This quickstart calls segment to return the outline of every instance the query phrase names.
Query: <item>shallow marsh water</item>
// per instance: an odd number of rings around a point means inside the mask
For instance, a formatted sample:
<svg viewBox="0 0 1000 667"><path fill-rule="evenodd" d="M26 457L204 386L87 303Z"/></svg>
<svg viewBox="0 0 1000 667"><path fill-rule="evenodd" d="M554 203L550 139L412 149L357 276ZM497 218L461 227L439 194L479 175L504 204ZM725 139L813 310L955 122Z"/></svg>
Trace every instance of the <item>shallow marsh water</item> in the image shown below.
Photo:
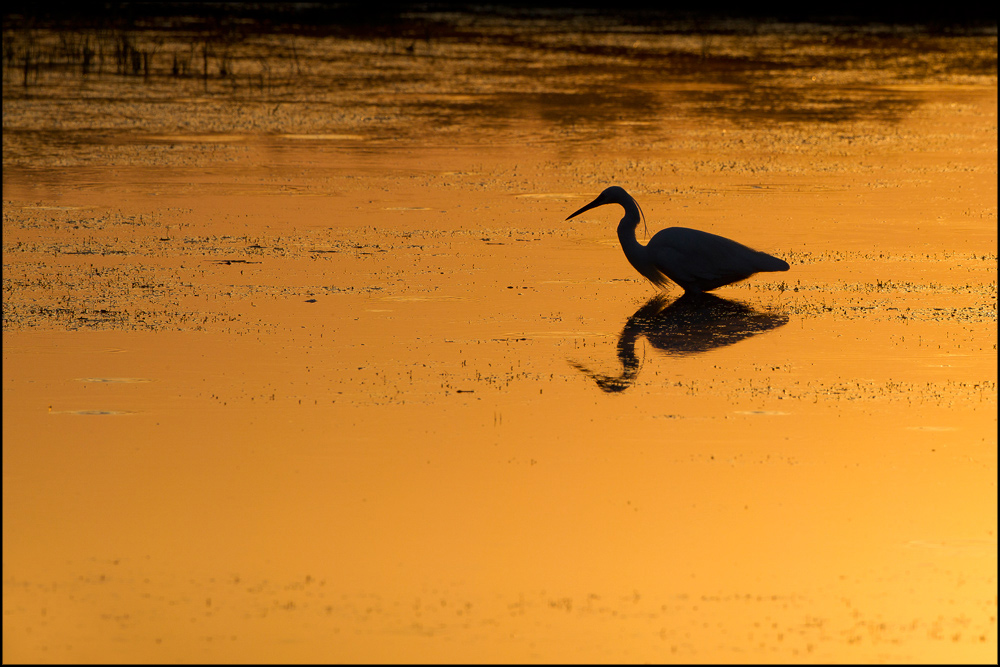
<svg viewBox="0 0 1000 667"><path fill-rule="evenodd" d="M474 20L458 15L427 20L413 36L251 35L225 42L176 31L132 32L132 49L153 54L149 73L122 74L95 55L85 76L68 48L46 66L14 68L11 53L60 53L54 45L101 43L96 32L5 34L3 176L4 661L996 661L996 37L771 25L719 34L551 19ZM661 297L626 264L614 233L619 212L603 208L563 221L608 184L621 184L640 201L652 232L675 223L723 234L786 259L793 268L718 290L710 310Z"/></svg>

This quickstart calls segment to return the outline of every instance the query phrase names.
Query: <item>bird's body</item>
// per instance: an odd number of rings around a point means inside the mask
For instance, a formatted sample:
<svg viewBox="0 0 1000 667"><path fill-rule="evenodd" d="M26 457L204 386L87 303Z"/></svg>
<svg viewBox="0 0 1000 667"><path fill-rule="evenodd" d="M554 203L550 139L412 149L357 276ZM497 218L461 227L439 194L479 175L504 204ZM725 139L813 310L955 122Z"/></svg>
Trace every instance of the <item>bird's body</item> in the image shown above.
<svg viewBox="0 0 1000 667"><path fill-rule="evenodd" d="M671 280L688 292L705 292L745 279L758 272L786 271L790 266L782 260L721 236L683 227L672 227L659 231L643 246L636 237L635 230L642 218L640 209L634 199L621 187L613 186L606 189L592 202L569 216L567 220L595 207L607 204L620 204L625 210L625 214L618 226L617 233L627 259L636 270L658 287L665 288Z"/></svg>

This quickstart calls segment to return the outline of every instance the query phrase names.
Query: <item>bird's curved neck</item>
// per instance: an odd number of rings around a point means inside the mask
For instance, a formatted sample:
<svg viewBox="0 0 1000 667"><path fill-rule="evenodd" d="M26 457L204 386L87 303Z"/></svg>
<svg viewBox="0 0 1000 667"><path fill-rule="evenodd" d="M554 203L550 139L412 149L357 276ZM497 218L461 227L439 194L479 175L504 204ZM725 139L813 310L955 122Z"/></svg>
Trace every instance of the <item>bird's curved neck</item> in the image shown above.
<svg viewBox="0 0 1000 667"><path fill-rule="evenodd" d="M622 246L628 256L632 250L645 247L636 239L635 231L641 219L640 212L636 203L631 200L620 202L625 211L625 215L621 220L617 229L617 233Z"/></svg>

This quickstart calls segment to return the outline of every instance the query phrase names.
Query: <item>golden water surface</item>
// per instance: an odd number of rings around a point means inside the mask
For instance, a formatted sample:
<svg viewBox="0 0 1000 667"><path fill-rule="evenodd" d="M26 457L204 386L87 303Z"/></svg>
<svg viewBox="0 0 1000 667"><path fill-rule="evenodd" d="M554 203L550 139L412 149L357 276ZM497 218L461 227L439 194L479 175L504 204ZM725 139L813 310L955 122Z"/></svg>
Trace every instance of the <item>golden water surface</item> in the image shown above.
<svg viewBox="0 0 1000 667"><path fill-rule="evenodd" d="M537 17L487 19L444 14L392 33L251 32L234 35L182 27L124 33L32 30L4 34L3 127L3 658L4 662L309 661L995 662L997 658L997 36L765 24L715 32ZM564 218L615 183L640 201L651 233L675 223L727 236L785 259L792 268L719 289L709 304L658 293L627 264L615 236L618 206Z"/></svg>

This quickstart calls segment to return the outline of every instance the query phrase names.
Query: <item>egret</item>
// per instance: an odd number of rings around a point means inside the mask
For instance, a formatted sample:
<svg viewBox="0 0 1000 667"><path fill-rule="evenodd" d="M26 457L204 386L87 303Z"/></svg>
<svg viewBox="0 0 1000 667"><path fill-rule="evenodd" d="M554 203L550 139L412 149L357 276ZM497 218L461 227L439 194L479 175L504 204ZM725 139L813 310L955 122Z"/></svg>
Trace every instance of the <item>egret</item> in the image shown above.
<svg viewBox="0 0 1000 667"><path fill-rule="evenodd" d="M626 212L618 225L617 232L625 256L635 269L662 290L672 281L682 287L686 293L702 293L743 280L758 272L788 271L790 266L784 261L724 237L693 229L681 227L672 227L659 231L644 246L636 239L635 230L643 216L635 199L619 186L612 186L605 189L595 200L568 216L567 221L593 208L609 204L620 204Z"/></svg>

